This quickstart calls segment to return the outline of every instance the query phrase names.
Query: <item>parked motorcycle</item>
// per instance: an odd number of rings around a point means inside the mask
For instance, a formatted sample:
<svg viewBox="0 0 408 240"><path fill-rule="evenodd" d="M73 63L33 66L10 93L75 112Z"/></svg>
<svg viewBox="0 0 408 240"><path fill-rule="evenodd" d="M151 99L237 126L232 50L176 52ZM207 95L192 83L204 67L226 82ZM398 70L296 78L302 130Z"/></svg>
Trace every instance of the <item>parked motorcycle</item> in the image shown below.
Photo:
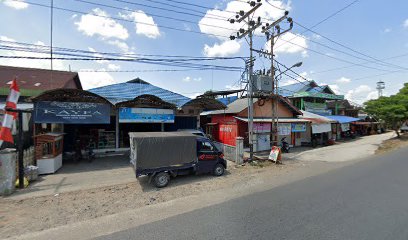
<svg viewBox="0 0 408 240"><path fill-rule="evenodd" d="M286 142L286 137L285 137L281 139L281 148L282 152L289 153L290 147L288 142Z"/></svg>

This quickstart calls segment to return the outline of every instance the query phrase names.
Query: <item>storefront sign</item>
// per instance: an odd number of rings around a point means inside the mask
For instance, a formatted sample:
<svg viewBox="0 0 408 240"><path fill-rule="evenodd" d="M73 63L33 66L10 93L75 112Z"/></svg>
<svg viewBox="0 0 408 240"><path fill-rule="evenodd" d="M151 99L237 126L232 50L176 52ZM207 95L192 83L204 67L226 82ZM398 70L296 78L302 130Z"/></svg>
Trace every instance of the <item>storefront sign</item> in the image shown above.
<svg viewBox="0 0 408 240"><path fill-rule="evenodd" d="M174 123L175 116L174 114L174 110L170 109L165 109L145 108L120 108L119 111L119 122L122 123Z"/></svg>
<svg viewBox="0 0 408 240"><path fill-rule="evenodd" d="M271 132L271 123L254 123L253 127L254 133L264 133Z"/></svg>
<svg viewBox="0 0 408 240"><path fill-rule="evenodd" d="M293 97L310 97L319 98L335 100L342 100L344 99L344 95L338 95L325 93L321 93L303 92L298 92L293 95Z"/></svg>
<svg viewBox="0 0 408 240"><path fill-rule="evenodd" d="M110 106L107 104L96 103L74 102L56 102L45 101L41 102L34 103L34 123L55 123L78 124L110 124Z"/></svg>
<svg viewBox="0 0 408 240"><path fill-rule="evenodd" d="M331 126L330 122L329 124L325 123L323 124L312 124L312 133L319 133L330 132L332 131Z"/></svg>
<svg viewBox="0 0 408 240"><path fill-rule="evenodd" d="M306 132L306 124L304 123L292 123L292 132Z"/></svg>
<svg viewBox="0 0 408 240"><path fill-rule="evenodd" d="M291 135L291 124L289 123L279 123L278 126L278 135L283 136Z"/></svg>

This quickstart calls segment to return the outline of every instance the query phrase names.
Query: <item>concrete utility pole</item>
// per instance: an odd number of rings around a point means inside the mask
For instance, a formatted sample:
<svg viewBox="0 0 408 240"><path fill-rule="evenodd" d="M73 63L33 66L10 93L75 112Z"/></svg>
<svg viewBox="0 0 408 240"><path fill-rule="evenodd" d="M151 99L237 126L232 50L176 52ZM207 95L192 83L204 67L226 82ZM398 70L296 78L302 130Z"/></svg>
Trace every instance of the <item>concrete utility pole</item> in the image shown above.
<svg viewBox="0 0 408 240"><path fill-rule="evenodd" d="M285 10L285 14L280 18L271 24L267 23L266 26L262 26L262 32L267 36L267 40L270 41L270 53L269 53L271 60L271 68L270 73L271 71L272 90L271 94L272 104L272 119L271 138L271 142L273 146L278 145L278 115L277 115L279 95L278 88L278 83L275 78L274 55L274 49L275 39L289 31L293 28L293 19L288 17L289 12ZM282 32L279 23L286 19L290 25L289 29L287 29Z"/></svg>
<svg viewBox="0 0 408 240"><path fill-rule="evenodd" d="M253 159L253 148L254 144L253 131L253 80L253 69L254 61L252 49L253 49L253 34L257 27L262 26L260 17L258 17L257 21L253 20L253 13L262 5L261 0L253 1L248 2L253 8L247 12L243 11L244 10L239 11L235 17L237 19L231 19L228 21L232 24L236 22L241 23L243 20L247 25L247 29L240 28L235 37L233 34L230 38L232 40L244 38L248 35L249 41L250 52L250 56L248 68L248 91L247 95L248 99L248 129L250 153L250 159Z"/></svg>

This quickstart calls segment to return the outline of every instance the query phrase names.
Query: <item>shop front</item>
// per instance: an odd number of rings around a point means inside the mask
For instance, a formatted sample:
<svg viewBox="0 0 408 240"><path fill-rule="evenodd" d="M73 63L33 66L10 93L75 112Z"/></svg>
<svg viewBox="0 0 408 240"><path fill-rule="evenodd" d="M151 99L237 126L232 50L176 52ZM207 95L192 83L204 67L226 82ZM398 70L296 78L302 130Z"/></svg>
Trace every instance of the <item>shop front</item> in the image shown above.
<svg viewBox="0 0 408 240"><path fill-rule="evenodd" d="M43 164L46 160L63 158L58 155L71 156L75 160L82 159L84 151L88 149L103 150L115 147L115 136L111 131L114 126L112 122L114 111L111 103L105 99L95 94L83 90L75 89L55 89L44 93L32 99L34 106L33 116L34 122L35 155L38 166L50 167ZM49 162L55 164L55 161L48 161ZM55 166L53 171L58 170Z"/></svg>

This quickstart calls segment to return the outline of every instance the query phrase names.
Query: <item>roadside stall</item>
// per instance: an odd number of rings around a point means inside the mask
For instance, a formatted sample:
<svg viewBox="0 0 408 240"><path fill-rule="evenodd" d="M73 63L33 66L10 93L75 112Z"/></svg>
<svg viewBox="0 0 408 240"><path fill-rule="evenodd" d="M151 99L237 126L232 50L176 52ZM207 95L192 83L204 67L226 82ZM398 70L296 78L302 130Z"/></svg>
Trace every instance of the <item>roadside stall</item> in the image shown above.
<svg viewBox="0 0 408 240"><path fill-rule="evenodd" d="M333 138L332 129L332 123L337 123L337 121L328 118L320 115L305 111L302 111L303 115L298 117L307 120L309 120L311 123L310 127L311 139L312 146L321 145L326 145L330 143L328 142L331 142Z"/></svg>
<svg viewBox="0 0 408 240"><path fill-rule="evenodd" d="M109 131L114 130L114 126L111 122L112 106L106 99L90 92L77 89L58 89L47 91L32 99L34 106L34 128L36 155L37 164L44 156L60 157L54 156L56 152L67 153L66 156L71 156L76 160L81 159L83 152L90 148L97 149L105 149L114 146L115 135L109 136ZM52 151L43 152L49 145L54 146ZM55 149L58 144L58 151Z"/></svg>

